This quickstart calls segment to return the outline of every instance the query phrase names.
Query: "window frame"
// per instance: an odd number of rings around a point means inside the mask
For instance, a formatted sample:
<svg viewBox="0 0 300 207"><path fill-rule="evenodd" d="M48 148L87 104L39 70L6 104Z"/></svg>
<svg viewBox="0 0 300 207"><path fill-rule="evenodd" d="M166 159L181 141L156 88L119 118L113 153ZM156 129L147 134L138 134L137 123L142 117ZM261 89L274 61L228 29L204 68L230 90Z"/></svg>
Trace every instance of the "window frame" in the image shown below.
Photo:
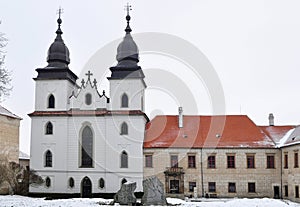
<svg viewBox="0 0 300 207"><path fill-rule="evenodd" d="M129 106L129 99L127 94L125 93L123 93L121 97L121 108L128 108Z"/></svg>
<svg viewBox="0 0 300 207"><path fill-rule="evenodd" d="M128 128L128 124L125 122L124 121L121 125L120 130L121 128L120 132L120 135L128 135L128 130L129 132Z"/></svg>
<svg viewBox="0 0 300 207"><path fill-rule="evenodd" d="M47 176L45 179L45 186L48 188L52 187L51 186L51 181L50 177Z"/></svg>
<svg viewBox="0 0 300 207"><path fill-rule="evenodd" d="M207 159L207 168L210 169L216 169L216 155L209 155Z"/></svg>
<svg viewBox="0 0 300 207"><path fill-rule="evenodd" d="M86 93L85 96L85 104L89 106L90 105L92 104L92 94L88 93Z"/></svg>
<svg viewBox="0 0 300 207"><path fill-rule="evenodd" d="M247 154L246 156L247 164L246 162L247 166L247 169L255 169L255 155L253 154Z"/></svg>
<svg viewBox="0 0 300 207"><path fill-rule="evenodd" d="M211 193L215 193L216 191L216 182L208 182L208 192Z"/></svg>
<svg viewBox="0 0 300 207"><path fill-rule="evenodd" d="M170 156L170 164L171 168L178 168L179 167L178 162L178 155L173 155L175 154L171 155Z"/></svg>
<svg viewBox="0 0 300 207"><path fill-rule="evenodd" d="M299 155L297 150L295 153L294 151L294 168L299 168Z"/></svg>
<svg viewBox="0 0 300 207"><path fill-rule="evenodd" d="M52 150L48 150L46 151L44 157L45 155L45 162L44 167L53 167L53 155L51 151Z"/></svg>
<svg viewBox="0 0 300 207"><path fill-rule="evenodd" d="M68 181L68 187L70 188L74 188L75 186L75 181L73 177L70 177Z"/></svg>
<svg viewBox="0 0 300 207"><path fill-rule="evenodd" d="M83 168L93 168L94 166L94 158L93 160L94 152L94 134L92 129L89 125L85 125L81 133L81 143L80 148L81 152L80 167ZM90 131L85 131L88 130ZM90 153L89 151L90 149ZM84 134L85 133L87 134Z"/></svg>
<svg viewBox="0 0 300 207"><path fill-rule="evenodd" d="M153 168L153 155L151 154L145 154L145 167L149 168Z"/></svg>
<svg viewBox="0 0 300 207"><path fill-rule="evenodd" d="M98 182L98 188L103 189L105 188L105 182L104 178L101 177Z"/></svg>
<svg viewBox="0 0 300 207"><path fill-rule="evenodd" d="M288 189L288 185L284 185L284 197L288 197L289 194Z"/></svg>
<svg viewBox="0 0 300 207"><path fill-rule="evenodd" d="M284 169L288 169L288 154L286 151L284 154Z"/></svg>
<svg viewBox="0 0 300 207"><path fill-rule="evenodd" d="M197 183L194 181L190 182L189 183L189 192L194 192L194 188L197 187Z"/></svg>
<svg viewBox="0 0 300 207"><path fill-rule="evenodd" d="M51 121L48 121L45 126L45 135L53 135L53 125Z"/></svg>
<svg viewBox="0 0 300 207"><path fill-rule="evenodd" d="M248 193L256 193L256 183L254 182L248 182Z"/></svg>
<svg viewBox="0 0 300 207"><path fill-rule="evenodd" d="M54 109L55 107L55 98L53 94L51 94L48 96L48 100L47 107L49 109Z"/></svg>
<svg viewBox="0 0 300 207"><path fill-rule="evenodd" d="M275 169L275 155L273 154L267 154L267 169Z"/></svg>
<svg viewBox="0 0 300 207"><path fill-rule="evenodd" d="M129 164L128 166L128 157L129 157L127 152L124 150L123 150L120 156L120 168L128 168Z"/></svg>
<svg viewBox="0 0 300 207"><path fill-rule="evenodd" d="M235 169L236 168L235 161L235 154L231 154L227 155L227 168L230 169ZM232 158L234 159L231 159Z"/></svg>
<svg viewBox="0 0 300 207"><path fill-rule="evenodd" d="M188 168L191 168L195 169L196 167L196 155L192 154L188 155Z"/></svg>
<svg viewBox="0 0 300 207"><path fill-rule="evenodd" d="M236 183L234 182L229 182L228 185L228 193L236 193ZM233 186L233 191L232 189Z"/></svg>

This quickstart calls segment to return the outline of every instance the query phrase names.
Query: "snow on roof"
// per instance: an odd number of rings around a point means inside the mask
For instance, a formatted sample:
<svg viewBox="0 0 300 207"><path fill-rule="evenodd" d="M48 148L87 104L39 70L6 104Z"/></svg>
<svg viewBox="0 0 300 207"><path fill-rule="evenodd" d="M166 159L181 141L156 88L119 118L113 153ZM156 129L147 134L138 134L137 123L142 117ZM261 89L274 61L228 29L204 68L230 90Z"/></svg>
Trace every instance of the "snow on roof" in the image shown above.
<svg viewBox="0 0 300 207"><path fill-rule="evenodd" d="M28 160L30 159L30 156L27 154L21 151L19 151L19 159L23 159Z"/></svg>
<svg viewBox="0 0 300 207"><path fill-rule="evenodd" d="M295 128L294 129L290 129L283 137L278 143L277 146L279 148L283 146L284 146L284 145L292 133L294 132Z"/></svg>
<svg viewBox="0 0 300 207"><path fill-rule="evenodd" d="M0 104L0 115L2 115L17 119L21 119L19 120L23 119L18 116L14 114L2 106Z"/></svg>
<svg viewBox="0 0 300 207"><path fill-rule="evenodd" d="M288 146L298 144L300 143L300 126L298 126L293 130L288 132L282 139L279 146L280 147Z"/></svg>

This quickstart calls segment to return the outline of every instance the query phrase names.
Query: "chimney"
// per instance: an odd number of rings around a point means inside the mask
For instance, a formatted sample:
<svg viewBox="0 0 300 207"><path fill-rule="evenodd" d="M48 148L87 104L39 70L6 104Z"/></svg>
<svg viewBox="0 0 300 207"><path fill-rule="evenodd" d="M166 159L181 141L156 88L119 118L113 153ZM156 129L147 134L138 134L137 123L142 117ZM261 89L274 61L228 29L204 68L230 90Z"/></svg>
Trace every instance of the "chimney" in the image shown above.
<svg viewBox="0 0 300 207"><path fill-rule="evenodd" d="M274 126L274 118L273 113L270 113L268 118L269 120L269 126Z"/></svg>
<svg viewBox="0 0 300 207"><path fill-rule="evenodd" d="M178 126L179 128L183 128L183 109L184 108L180 107L178 109L179 114L178 117Z"/></svg>

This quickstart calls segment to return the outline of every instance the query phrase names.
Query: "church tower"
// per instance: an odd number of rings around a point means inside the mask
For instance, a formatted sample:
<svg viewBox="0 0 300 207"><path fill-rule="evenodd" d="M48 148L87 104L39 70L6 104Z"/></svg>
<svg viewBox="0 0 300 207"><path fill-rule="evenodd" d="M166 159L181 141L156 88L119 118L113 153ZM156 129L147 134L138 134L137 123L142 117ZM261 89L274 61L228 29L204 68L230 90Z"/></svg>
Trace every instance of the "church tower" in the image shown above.
<svg viewBox="0 0 300 207"><path fill-rule="evenodd" d="M146 87L144 80L144 75L142 70L140 66L138 66L139 58L139 53L138 48L131 35L130 20L131 18L129 14L130 6L127 5L127 14L126 18L127 22L127 26L125 30L126 34L122 41L119 45L117 49L117 53L116 58L119 63L115 66L110 68L112 74L108 79L110 83L110 94L112 103L111 106L111 110L137 110L144 111L144 98L145 96L144 91Z"/></svg>
<svg viewBox="0 0 300 207"><path fill-rule="evenodd" d="M68 66L70 62L69 51L62 38L63 33L61 29L61 25L62 21L60 15L61 11L60 10L58 21L57 19L58 27L56 33L56 37L54 41L49 48L48 53L47 59L48 65L45 67L36 69L38 76L34 79L36 84L35 89L36 89L35 96L35 111L46 111L51 110L60 111L68 109L68 99L71 95L73 90L77 87L76 83L77 77L69 68Z"/></svg>

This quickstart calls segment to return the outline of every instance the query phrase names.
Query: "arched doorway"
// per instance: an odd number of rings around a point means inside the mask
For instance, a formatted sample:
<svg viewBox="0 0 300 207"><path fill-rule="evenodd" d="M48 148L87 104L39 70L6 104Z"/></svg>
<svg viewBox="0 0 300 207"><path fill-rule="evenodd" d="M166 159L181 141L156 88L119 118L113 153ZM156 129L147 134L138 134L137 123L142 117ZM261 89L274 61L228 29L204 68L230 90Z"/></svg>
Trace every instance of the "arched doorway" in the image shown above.
<svg viewBox="0 0 300 207"><path fill-rule="evenodd" d="M92 184L91 180L87 177L84 177L81 183L81 197L86 198L91 198L92 196Z"/></svg>

